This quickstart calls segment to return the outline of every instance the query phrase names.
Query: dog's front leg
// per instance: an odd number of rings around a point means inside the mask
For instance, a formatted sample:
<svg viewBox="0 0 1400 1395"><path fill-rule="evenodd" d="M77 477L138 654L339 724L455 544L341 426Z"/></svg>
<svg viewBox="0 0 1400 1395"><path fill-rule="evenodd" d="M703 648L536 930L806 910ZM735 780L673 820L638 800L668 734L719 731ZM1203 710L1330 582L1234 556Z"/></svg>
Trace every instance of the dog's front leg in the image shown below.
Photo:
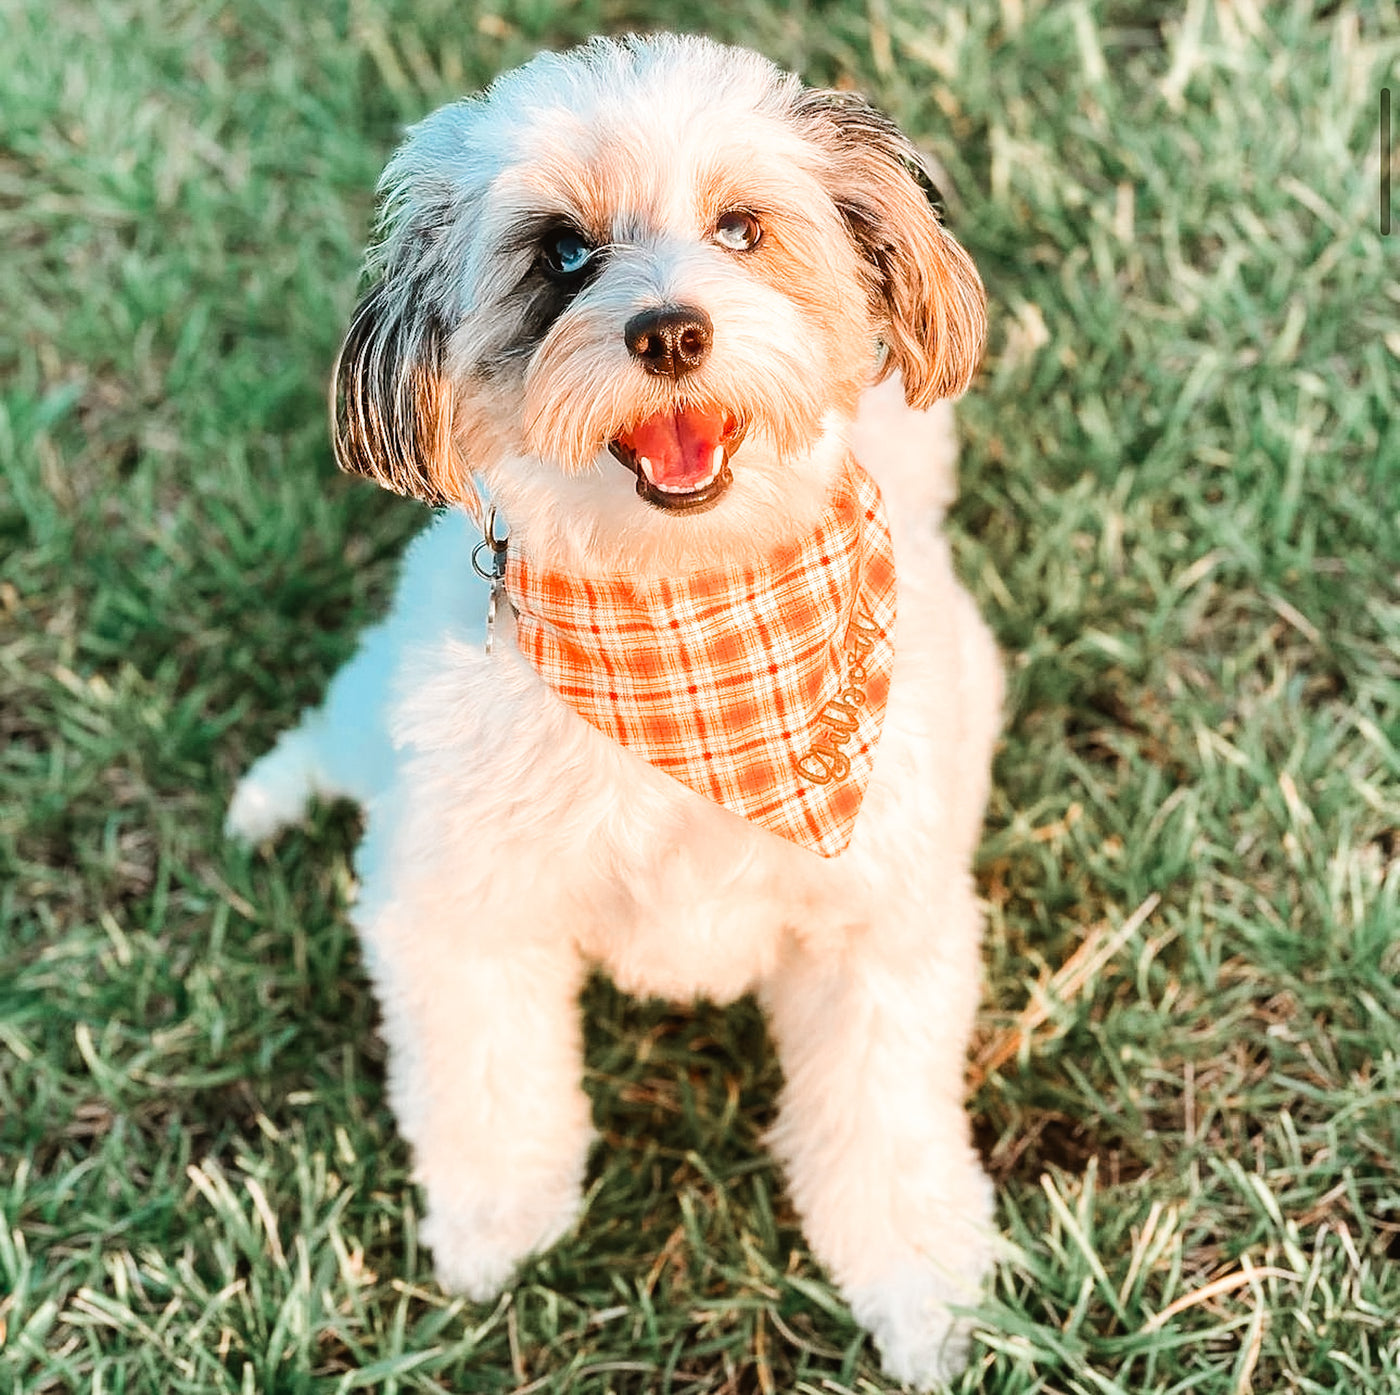
<svg viewBox="0 0 1400 1395"><path fill-rule="evenodd" d="M782 1163L810 1245L878 1344L887 1372L922 1389L956 1374L966 1364L969 1322L953 1309L975 1305L993 1258L991 1189L971 1146L963 1099L966 1049L978 993L977 909L968 890L932 924L921 949L913 937L875 926L853 933L844 952L817 954L796 947L763 990L785 1075L780 1114L770 1141Z"/></svg>
<svg viewBox="0 0 1400 1395"><path fill-rule="evenodd" d="M379 996L388 1046L390 1097L402 1132L414 1150L415 1176L426 1191L427 1210L421 1233L432 1251L441 1287L483 1301L498 1293L524 1258L556 1241L576 1219L591 1131L589 1103L581 1088L582 1050L578 997L584 969L568 935L551 933L561 908L541 905L526 882L497 887L498 902L488 895L459 897L438 882L409 891L401 874L387 896L368 878L357 917Z"/></svg>

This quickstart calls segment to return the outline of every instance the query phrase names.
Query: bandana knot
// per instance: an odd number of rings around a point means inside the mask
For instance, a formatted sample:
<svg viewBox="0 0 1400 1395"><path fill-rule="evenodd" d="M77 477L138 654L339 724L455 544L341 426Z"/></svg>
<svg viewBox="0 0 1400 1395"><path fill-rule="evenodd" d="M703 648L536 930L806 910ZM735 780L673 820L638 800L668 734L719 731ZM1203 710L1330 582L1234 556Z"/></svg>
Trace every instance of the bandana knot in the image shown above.
<svg viewBox="0 0 1400 1395"><path fill-rule="evenodd" d="M896 588L892 546L880 494L873 478L851 460L814 532L778 549L763 562L676 578L595 580L543 569L512 552L505 578L521 652L560 697L594 727L693 790L769 831L830 858L848 846L872 770L890 687Z"/></svg>

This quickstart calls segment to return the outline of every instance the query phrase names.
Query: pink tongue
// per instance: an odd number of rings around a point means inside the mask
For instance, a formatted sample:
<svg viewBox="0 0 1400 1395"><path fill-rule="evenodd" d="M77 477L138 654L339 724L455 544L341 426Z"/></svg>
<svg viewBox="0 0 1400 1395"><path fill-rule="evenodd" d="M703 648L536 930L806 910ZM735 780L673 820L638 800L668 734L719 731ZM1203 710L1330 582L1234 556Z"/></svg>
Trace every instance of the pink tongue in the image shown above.
<svg viewBox="0 0 1400 1395"><path fill-rule="evenodd" d="M648 473L653 483L662 488L681 489L697 485L706 480L712 472L714 453L722 438L724 426L724 413L688 409L674 412L664 411L639 424L621 438L630 445L637 457L646 457L650 464Z"/></svg>

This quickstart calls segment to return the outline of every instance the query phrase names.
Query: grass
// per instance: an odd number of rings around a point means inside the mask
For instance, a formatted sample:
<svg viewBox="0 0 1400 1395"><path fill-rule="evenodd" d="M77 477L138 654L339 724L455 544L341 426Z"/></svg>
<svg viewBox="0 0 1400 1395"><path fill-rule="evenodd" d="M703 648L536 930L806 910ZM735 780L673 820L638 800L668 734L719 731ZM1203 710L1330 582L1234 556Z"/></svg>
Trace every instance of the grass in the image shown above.
<svg viewBox="0 0 1400 1395"><path fill-rule="evenodd" d="M675 0L280 7L262 0L11 0L0 12L0 462L0 733L0 1389L28 1392L868 1392L886 1390L870 1347L808 1256L761 1141L777 1078L755 1009L677 1011L590 988L588 1082L602 1134L583 1224L490 1309L442 1297L416 1240L418 1205L384 1100L382 1046L346 917L355 816L329 809L266 856L229 849L218 828L233 779L322 688L386 596L397 555L422 513L333 472L322 423L323 379L351 305L374 179L402 123L533 52L603 28L709 26L821 81L860 85L938 152L956 184L955 223L987 276L994 308L991 352L961 412L967 444L955 539L960 564L1008 654L1012 692L979 875L988 913L987 991L972 1100L1012 1253L989 1297L965 1392L1397 1392L1400 1379L1400 239L1379 235L1379 90L1400 88L1400 21L1386 4L915 4L905 0L698 7Z"/></svg>

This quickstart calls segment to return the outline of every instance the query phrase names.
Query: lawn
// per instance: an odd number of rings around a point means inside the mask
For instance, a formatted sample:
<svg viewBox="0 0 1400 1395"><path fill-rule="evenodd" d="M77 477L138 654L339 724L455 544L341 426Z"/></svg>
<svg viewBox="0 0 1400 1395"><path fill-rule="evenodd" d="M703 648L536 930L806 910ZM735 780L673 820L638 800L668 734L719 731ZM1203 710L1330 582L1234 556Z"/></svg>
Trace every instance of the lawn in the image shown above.
<svg viewBox="0 0 1400 1395"><path fill-rule="evenodd" d="M1010 671L1007 723L978 874L988 920L986 993L970 1093L1008 1247L961 1390L1017 1395L1400 1391L1400 230L1381 235L1380 90L1400 91L1400 17L1393 4L833 1L700 7L685 0L287 5L268 0L7 0L0 8L0 1382L2 1392L783 1392L883 1392L874 1352L807 1253L760 1136L772 1116L777 1071L755 1007L674 1009L589 988L588 1084L601 1134L582 1225L489 1308L443 1297L417 1239L418 1200L384 1099L382 1042L347 918L356 814L335 806L270 849L238 851L219 834L233 780L320 691L388 597L398 553L425 513L334 471L323 421L324 380L351 306L378 173L403 124L531 54L599 30L679 26L749 43L816 82L863 88L943 161L955 228L981 265L993 301L989 355L963 406L963 497L952 524L959 567L1000 638Z"/></svg>

